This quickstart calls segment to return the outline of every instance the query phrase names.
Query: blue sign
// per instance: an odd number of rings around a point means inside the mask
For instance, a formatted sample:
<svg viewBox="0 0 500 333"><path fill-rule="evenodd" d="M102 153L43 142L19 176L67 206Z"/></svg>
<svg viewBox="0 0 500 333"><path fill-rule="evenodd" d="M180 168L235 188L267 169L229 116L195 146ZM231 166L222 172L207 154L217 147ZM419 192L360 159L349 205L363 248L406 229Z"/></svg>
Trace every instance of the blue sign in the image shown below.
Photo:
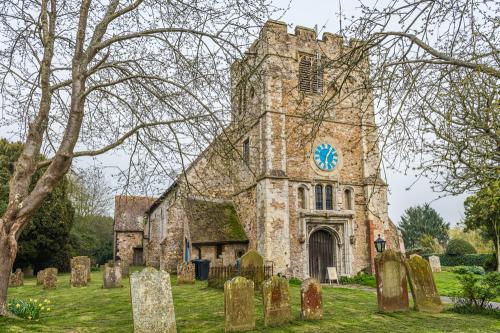
<svg viewBox="0 0 500 333"><path fill-rule="evenodd" d="M335 168L338 163L339 157L337 152L335 148L329 144L322 143L317 146L314 153L314 160L316 164L321 170L326 171L331 171Z"/></svg>

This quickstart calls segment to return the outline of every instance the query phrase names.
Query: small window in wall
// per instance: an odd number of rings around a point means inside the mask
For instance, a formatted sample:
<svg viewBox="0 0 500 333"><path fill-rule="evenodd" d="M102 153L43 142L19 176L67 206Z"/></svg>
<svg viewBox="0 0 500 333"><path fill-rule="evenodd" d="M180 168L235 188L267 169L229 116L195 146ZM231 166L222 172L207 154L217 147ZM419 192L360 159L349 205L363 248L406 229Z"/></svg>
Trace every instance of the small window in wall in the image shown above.
<svg viewBox="0 0 500 333"><path fill-rule="evenodd" d="M306 207L306 199L305 188L301 186L301 187L298 188L298 199L297 197L298 204L298 208L301 209L305 209Z"/></svg>
<svg viewBox="0 0 500 333"><path fill-rule="evenodd" d="M189 254L189 243L188 239L185 239L185 262L188 262L190 257Z"/></svg>
<svg viewBox="0 0 500 333"><path fill-rule="evenodd" d="M345 189L344 192L344 209L348 210L352 210L353 209L352 204L352 193L351 189Z"/></svg>
<svg viewBox="0 0 500 333"><path fill-rule="evenodd" d="M250 148L249 139L246 139L243 143L243 160L247 163L249 162L250 156Z"/></svg>
<svg viewBox="0 0 500 333"><path fill-rule="evenodd" d="M216 258L219 259L222 257L223 251L223 245L221 244L217 244L216 251Z"/></svg>
<svg viewBox="0 0 500 333"><path fill-rule="evenodd" d="M325 188L325 202L326 210L333 210L333 189L331 185L327 185Z"/></svg>
<svg viewBox="0 0 500 333"><path fill-rule="evenodd" d="M322 210L323 208L323 189L322 185L319 185L319 184L315 186L315 204L316 210Z"/></svg>

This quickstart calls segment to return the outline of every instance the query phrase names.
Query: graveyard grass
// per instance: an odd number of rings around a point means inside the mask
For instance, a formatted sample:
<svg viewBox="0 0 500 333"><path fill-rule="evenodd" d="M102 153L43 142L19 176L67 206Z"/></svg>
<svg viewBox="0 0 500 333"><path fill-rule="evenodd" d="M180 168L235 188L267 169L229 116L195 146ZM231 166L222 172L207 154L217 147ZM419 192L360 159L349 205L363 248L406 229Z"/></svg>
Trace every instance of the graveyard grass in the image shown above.
<svg viewBox="0 0 500 333"><path fill-rule="evenodd" d="M324 319L316 322L304 322L299 319L300 301L299 286L291 285L293 321L288 325L271 329L265 328L263 324L262 297L256 296L257 332L384 332L500 332L500 320L491 316L471 315L464 315L446 311L439 314L426 314L413 311L406 313L382 314L377 312L376 295L372 292L341 288L323 288L324 308ZM53 310L35 322L16 319L0 318L0 332L133 332L128 278L124 280L124 287L117 289L102 289L102 272L93 272L90 285L82 288L73 288L69 286L69 274L60 274L58 278L58 289L47 291L36 285L36 278L25 279L25 285L9 289L9 297L24 299L34 298L41 300L46 298L51 300ZM194 285L175 286L176 278L172 277L173 293L178 332L224 332L224 318L223 291L206 288L206 282L198 282ZM438 282L442 278L438 274Z"/></svg>

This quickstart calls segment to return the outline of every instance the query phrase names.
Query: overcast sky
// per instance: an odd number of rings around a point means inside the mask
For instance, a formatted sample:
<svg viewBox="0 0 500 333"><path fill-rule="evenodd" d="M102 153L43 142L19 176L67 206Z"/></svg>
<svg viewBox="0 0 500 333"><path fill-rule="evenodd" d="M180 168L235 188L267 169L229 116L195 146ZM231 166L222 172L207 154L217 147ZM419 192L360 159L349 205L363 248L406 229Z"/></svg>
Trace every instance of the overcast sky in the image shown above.
<svg viewBox="0 0 500 333"><path fill-rule="evenodd" d="M406 208L428 202L431 202L431 206L439 212L446 221L454 225L461 221L464 212L463 205L466 196L448 197L438 199L441 195L432 191L429 182L425 179L420 179L412 186L410 190L406 190L415 180L415 175L406 175L394 173L387 170L387 179L389 186L389 215L394 222L398 221ZM341 0L339 5L339 0L273 0L274 5L281 8L288 8L283 17L275 17L293 26L299 25L313 28L317 25L321 32L328 32L337 33L340 29L339 10L340 6L345 17L357 17L360 15L359 4L357 0ZM375 1L362 1L366 6ZM293 32L293 28L289 28L289 32ZM380 4L384 0L375 2Z"/></svg>

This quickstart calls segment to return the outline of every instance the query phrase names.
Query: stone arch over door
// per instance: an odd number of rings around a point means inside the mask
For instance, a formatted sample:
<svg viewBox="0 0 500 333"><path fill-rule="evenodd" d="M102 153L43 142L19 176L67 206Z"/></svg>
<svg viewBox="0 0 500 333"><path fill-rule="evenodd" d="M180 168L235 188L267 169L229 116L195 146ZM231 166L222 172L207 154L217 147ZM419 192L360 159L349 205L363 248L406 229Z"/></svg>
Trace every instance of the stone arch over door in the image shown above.
<svg viewBox="0 0 500 333"><path fill-rule="evenodd" d="M311 231L308 238L309 276L317 279L321 282L326 282L327 276L327 267L337 267L338 257L340 255L339 250L339 239L336 232L326 227L319 227Z"/></svg>

